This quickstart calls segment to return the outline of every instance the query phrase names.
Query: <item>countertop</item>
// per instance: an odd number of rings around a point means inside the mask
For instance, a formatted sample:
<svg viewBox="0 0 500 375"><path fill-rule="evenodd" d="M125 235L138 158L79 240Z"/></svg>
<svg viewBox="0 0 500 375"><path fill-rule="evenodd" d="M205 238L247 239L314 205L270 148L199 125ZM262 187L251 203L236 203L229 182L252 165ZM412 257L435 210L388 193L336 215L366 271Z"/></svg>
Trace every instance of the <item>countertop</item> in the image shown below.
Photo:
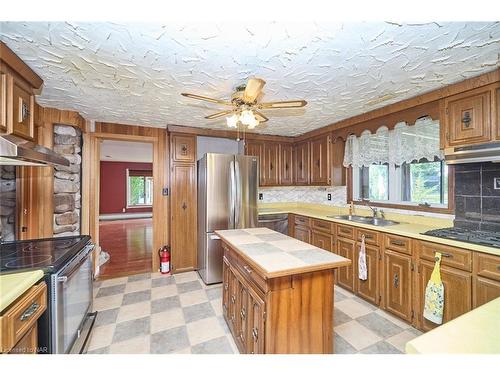
<svg viewBox="0 0 500 375"><path fill-rule="evenodd" d="M0 313L38 281L44 277L43 271L39 270L35 271L23 272L0 275Z"/></svg>
<svg viewBox="0 0 500 375"><path fill-rule="evenodd" d="M467 354L500 354L500 297L471 311L406 343L405 352L411 354L458 354L462 353Z"/></svg>
<svg viewBox="0 0 500 375"><path fill-rule="evenodd" d="M332 253L296 239L277 232L267 228L250 228L246 229L220 230L214 232L218 235L252 266L256 269L266 278L270 278L336 268L349 265L352 262L348 259Z"/></svg>
<svg viewBox="0 0 500 375"><path fill-rule="evenodd" d="M452 221L440 218L436 218L424 216L386 213L386 218L400 222L401 223L384 227L327 217L331 215L340 215L348 213L348 208L340 207L309 204L279 204L274 206L258 207L259 214L290 213L348 225L417 239L456 247L500 256L500 249L463 242L420 234L429 230L453 226ZM360 210L356 209L354 214L364 216L368 216L368 210Z"/></svg>

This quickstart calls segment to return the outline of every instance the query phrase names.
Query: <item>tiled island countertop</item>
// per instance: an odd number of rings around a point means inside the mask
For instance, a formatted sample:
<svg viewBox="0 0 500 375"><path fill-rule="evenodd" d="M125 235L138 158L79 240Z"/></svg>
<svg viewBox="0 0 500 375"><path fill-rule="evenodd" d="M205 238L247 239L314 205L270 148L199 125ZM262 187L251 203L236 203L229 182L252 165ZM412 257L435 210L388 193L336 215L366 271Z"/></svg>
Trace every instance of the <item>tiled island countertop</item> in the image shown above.
<svg viewBox="0 0 500 375"><path fill-rule="evenodd" d="M352 262L348 259L288 236L279 233L267 228L250 228L246 229L220 230L215 232L266 278L270 278L336 268L349 265Z"/></svg>

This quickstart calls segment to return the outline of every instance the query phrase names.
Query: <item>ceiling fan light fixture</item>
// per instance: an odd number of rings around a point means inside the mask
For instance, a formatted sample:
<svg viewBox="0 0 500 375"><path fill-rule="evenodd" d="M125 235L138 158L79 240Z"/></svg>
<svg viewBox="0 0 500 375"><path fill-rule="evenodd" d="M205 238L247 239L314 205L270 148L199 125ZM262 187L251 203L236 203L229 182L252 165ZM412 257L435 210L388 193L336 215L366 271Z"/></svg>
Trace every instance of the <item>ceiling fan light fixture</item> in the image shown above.
<svg viewBox="0 0 500 375"><path fill-rule="evenodd" d="M232 116L226 118L227 124L228 127L233 128L237 128L237 124L240 119L240 118L237 114L233 114Z"/></svg>
<svg viewBox="0 0 500 375"><path fill-rule="evenodd" d="M241 123L244 125L250 125L255 119L255 117L252 111L250 110L244 110L241 112L240 119Z"/></svg>

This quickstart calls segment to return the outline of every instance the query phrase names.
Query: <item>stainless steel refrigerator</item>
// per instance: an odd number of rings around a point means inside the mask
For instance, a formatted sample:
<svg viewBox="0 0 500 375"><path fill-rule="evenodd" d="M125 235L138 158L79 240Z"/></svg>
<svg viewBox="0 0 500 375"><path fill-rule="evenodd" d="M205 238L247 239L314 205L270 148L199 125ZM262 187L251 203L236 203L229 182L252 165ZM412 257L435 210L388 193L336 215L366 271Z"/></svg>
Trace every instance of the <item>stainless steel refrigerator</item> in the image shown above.
<svg viewBox="0 0 500 375"><path fill-rule="evenodd" d="M198 162L198 272L205 283L210 284L222 282L222 275L223 253L220 238L213 232L216 230L249 228L258 226L257 202L259 169L257 157L250 156L207 153Z"/></svg>

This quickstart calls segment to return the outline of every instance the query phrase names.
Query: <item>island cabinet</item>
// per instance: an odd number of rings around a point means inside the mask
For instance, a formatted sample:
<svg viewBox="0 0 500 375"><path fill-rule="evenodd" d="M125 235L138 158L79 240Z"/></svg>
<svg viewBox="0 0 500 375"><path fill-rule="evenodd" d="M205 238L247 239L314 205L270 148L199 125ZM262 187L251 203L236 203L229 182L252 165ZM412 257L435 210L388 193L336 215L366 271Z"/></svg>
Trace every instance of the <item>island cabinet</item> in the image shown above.
<svg viewBox="0 0 500 375"><path fill-rule="evenodd" d="M272 243L261 242L258 234L284 236L266 228L246 229L245 245L240 245L237 237L241 235L241 231L227 230L215 232L221 237L224 251L223 264L223 315L240 353L255 354L264 354L333 353L333 310L334 306L333 293L335 269L347 265L350 261L337 255L315 248L311 245L295 240L293 248L322 252L308 260L302 252L297 258L283 249L278 255ZM248 243L249 236L255 236L257 246L252 248L253 243ZM270 253L262 257L267 245L271 248ZM268 260L273 256L277 255L276 260Z"/></svg>

